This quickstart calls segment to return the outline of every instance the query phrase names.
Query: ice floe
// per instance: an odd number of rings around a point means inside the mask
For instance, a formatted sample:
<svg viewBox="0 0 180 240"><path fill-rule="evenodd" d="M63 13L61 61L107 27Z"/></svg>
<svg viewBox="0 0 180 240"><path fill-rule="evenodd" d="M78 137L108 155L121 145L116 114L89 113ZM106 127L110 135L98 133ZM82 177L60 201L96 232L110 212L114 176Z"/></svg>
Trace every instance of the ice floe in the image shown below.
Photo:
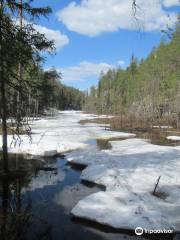
<svg viewBox="0 0 180 240"><path fill-rule="evenodd" d="M111 141L112 149L100 151L97 149L93 151L87 148L77 155L75 151L68 154L68 160L75 163L87 165L80 178L82 179L106 186L106 191L93 194L81 200L72 210L73 215L96 221L117 228L133 229L139 226L149 229L166 228L173 228L176 230L180 230L180 180L179 176L180 168L180 146L174 147L154 145L142 139L135 138L119 141ZM161 176L160 182L157 190L158 196L152 195L155 184L159 176Z"/></svg>
<svg viewBox="0 0 180 240"><path fill-rule="evenodd" d="M95 193L85 198L78 203L72 210L72 214L86 219L93 220L106 225L110 225L115 228L128 229L134 229L139 226L143 228L150 229L162 229L162 227L167 229L175 227L173 225L174 221L172 215L170 216L171 222L167 221L166 215L161 214L164 208L171 207L170 204L166 203L161 200L158 200L153 196L147 193L134 193L123 189L120 191L113 191L101 192ZM172 211L168 211L169 214L172 214ZM178 210L174 208L174 212Z"/></svg>

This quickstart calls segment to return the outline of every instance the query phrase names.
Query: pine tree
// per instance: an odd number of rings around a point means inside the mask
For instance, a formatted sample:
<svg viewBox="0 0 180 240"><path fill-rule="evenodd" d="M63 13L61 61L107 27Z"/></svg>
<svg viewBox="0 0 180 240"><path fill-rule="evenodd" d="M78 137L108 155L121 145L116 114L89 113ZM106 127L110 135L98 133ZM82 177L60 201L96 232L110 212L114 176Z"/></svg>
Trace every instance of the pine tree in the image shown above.
<svg viewBox="0 0 180 240"><path fill-rule="evenodd" d="M14 89L17 93L19 99L18 101L19 105L14 109L16 110L10 114L15 118L17 126L15 133L19 137L20 126L24 123L23 120L24 113L23 106L23 99L25 99L26 92L28 83L26 81L22 76L22 69L27 69L27 66L31 64L35 65L41 60L40 51L43 50L53 49L53 42L47 40L44 35L37 32L34 28L32 24L27 24L23 27L21 23L19 27L13 20L14 17L19 11L21 16L20 18L22 22L22 13L27 16L27 20L31 20L42 15L46 15L52 11L49 7L41 8L35 8L31 6L32 1L25 2L13 0L0 0L0 67L1 99L1 105L2 131L3 153L3 167L5 172L8 173L8 160L7 137L7 119L9 114L8 111L7 97L9 89ZM19 65L19 72L17 70Z"/></svg>

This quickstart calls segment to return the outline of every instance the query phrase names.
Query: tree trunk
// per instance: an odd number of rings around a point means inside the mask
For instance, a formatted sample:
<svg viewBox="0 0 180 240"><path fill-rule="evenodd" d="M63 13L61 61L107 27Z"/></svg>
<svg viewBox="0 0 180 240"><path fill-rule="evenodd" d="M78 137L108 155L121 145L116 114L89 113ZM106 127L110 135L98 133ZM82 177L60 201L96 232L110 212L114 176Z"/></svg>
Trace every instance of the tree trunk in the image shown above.
<svg viewBox="0 0 180 240"><path fill-rule="evenodd" d="M4 72L3 50L2 41L3 39L2 32L3 22L2 24L3 18L3 1L1 0L0 9L0 48L0 80L1 86L0 84L1 90L0 88L1 94L1 109L2 127L2 141L3 159L3 168L6 173L9 171L8 164L8 156L7 137L7 109L6 90L6 86Z"/></svg>
<svg viewBox="0 0 180 240"><path fill-rule="evenodd" d="M17 100L17 116L18 126L21 120L21 96L22 88L21 90L22 86L21 87L22 83L22 66L21 61L18 66L19 83L18 89ZM22 32L23 21L23 17L22 4L22 0L19 0L19 6L20 4L19 11L19 19L20 29Z"/></svg>
<svg viewBox="0 0 180 240"><path fill-rule="evenodd" d="M2 78L1 81L1 108L2 124L2 137L3 147L2 145L3 153L3 167L5 172L7 173L9 169L8 166L8 157L7 136L7 115L6 117L7 111L7 104L5 91L5 80ZM3 77L3 74L1 74L1 78L2 76Z"/></svg>

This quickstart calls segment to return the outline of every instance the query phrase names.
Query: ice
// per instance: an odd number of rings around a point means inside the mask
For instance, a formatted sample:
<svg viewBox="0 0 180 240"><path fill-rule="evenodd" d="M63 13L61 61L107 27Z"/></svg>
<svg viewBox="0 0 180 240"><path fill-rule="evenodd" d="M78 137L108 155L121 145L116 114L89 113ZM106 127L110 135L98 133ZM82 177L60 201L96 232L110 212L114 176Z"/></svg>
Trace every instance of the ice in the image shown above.
<svg viewBox="0 0 180 240"><path fill-rule="evenodd" d="M87 166L82 172L81 179L96 183L106 187L106 191L93 194L81 200L72 210L72 214L76 216L81 217L118 228L134 229L138 226L149 229L161 229L173 227L176 231L180 229L180 181L179 177L180 167L180 146L174 147L153 145L149 142L142 139L133 138L125 140L110 142L113 149L100 151L97 149L93 152L88 150L88 147L77 156L76 151L68 154L68 159L74 163L83 164ZM158 196L151 195L159 176L161 176L157 191Z"/></svg>
<svg viewBox="0 0 180 240"><path fill-rule="evenodd" d="M170 228L173 227L176 231L180 230L180 180L179 176L180 168L180 146L160 146L152 144L146 140L137 138L132 134L107 130L105 125L93 123L81 124L78 121L86 119L99 118L100 116L92 114L84 114L83 112L71 111L60 112L56 117L47 118L32 122L32 144L26 135L21 136L22 142L20 146L16 146L10 145L13 136L8 136L8 147L10 152L27 154L35 156L52 156L61 153L66 152L67 160L73 163L85 165L87 167L82 171L81 179L105 186L105 192L98 192L85 197L81 195L82 199L76 204L72 210L72 214L76 216L85 218L117 228L133 229L139 226L149 229L153 228L158 229ZM94 140L99 138L107 139L118 138L123 140L110 141L111 149L102 150L95 144L89 144L89 140ZM161 176L159 184L156 193L159 195L155 196L152 193L159 176Z"/></svg>
<svg viewBox="0 0 180 240"><path fill-rule="evenodd" d="M180 141L180 136L170 136L166 137L169 141L170 140Z"/></svg>
<svg viewBox="0 0 180 240"><path fill-rule="evenodd" d="M174 127L170 126L160 126L156 125L158 126L153 126L153 128L157 128L166 129L170 129Z"/></svg>
<svg viewBox="0 0 180 240"><path fill-rule="evenodd" d="M25 135L21 135L21 145L18 140L16 145L14 145L15 141L12 144L13 136L9 135L8 138L8 149L10 153L18 153L32 155L36 157L42 156L47 157L51 157L56 155L62 153L85 147L87 146L86 142L90 139L103 138L110 137L133 136L132 134L120 133L113 131L106 130L104 125L98 124L89 124L81 125L78 121L85 119L90 119L102 117L103 118L106 116L102 115L86 114L79 111L61 111L54 117L49 117L41 119L34 121L31 119L30 123L32 128L32 139L30 139ZM2 147L2 138L0 135L0 144Z"/></svg>
<svg viewBox="0 0 180 240"><path fill-rule="evenodd" d="M172 229L176 227L177 219L175 221L173 213L177 213L178 208L177 208L166 202L153 196L148 193L141 192L137 193L131 192L124 189L120 191L113 191L99 192L91 195L87 197L80 201L72 210L72 214L79 217L95 221L105 225L110 225L115 228L128 229L134 229L139 226L143 228L150 229ZM167 220L167 216L162 213L165 208L168 213L169 217Z"/></svg>

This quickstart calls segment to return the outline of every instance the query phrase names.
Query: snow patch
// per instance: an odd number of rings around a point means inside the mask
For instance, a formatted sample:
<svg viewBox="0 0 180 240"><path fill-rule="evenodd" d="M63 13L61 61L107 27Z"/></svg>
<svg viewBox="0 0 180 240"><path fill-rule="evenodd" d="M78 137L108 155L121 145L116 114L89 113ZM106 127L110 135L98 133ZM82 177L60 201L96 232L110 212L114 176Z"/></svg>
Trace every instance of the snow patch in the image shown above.
<svg viewBox="0 0 180 240"><path fill-rule="evenodd" d="M117 228L133 229L138 226L144 227L148 229L169 228L180 229L180 201L179 197L180 193L180 180L179 176L180 168L180 146L174 147L162 146L154 145L142 139L133 138L125 140L110 142L113 149L100 151L96 149L93 151L89 148L84 149L79 156L76 151L67 155L70 161L87 165L87 168L82 172L81 179L96 183L106 187L106 192L100 192L89 196L81 200L72 210L73 215L96 221ZM159 197L152 195L153 190L159 176L161 177L157 191L159 193Z"/></svg>
<svg viewBox="0 0 180 240"><path fill-rule="evenodd" d="M166 137L169 141L170 140L180 141L180 136L170 136Z"/></svg>
<svg viewBox="0 0 180 240"><path fill-rule="evenodd" d="M32 139L30 139L25 135L21 135L21 144L17 143L16 145L12 144L13 140L13 136L11 135L8 136L8 149L10 153L25 154L32 155L36 157L42 156L45 157L50 157L54 156L59 153L62 153L70 151L81 148L85 148L87 145L85 142L91 139L102 138L120 137L125 133L120 133L112 131L106 130L103 125L99 124L91 124L83 126L79 122L80 120L89 119L100 117L104 118L104 115L101 116L92 114L86 114L80 111L59 111L56 117L49 117L30 122L32 129ZM2 147L2 138L0 135L0 144ZM124 134L127 136L129 134Z"/></svg>
<svg viewBox="0 0 180 240"><path fill-rule="evenodd" d="M115 228L130 229L134 230L137 226L141 226L143 228L152 229L173 228L177 225L174 224L175 222L171 216L172 223L167 221L166 215L161 214L164 208L167 208L169 214L173 215L173 208L170 204L163 201L153 196L148 193L141 192L137 193L131 192L123 189L120 191L115 191L99 192L91 195L85 198L78 203L71 211L73 215L83 218L96 221L105 225L110 225Z"/></svg>
<svg viewBox="0 0 180 240"><path fill-rule="evenodd" d="M160 126L156 125L158 126L153 126L153 128L157 128L166 129L172 129L174 127L170 126Z"/></svg>

